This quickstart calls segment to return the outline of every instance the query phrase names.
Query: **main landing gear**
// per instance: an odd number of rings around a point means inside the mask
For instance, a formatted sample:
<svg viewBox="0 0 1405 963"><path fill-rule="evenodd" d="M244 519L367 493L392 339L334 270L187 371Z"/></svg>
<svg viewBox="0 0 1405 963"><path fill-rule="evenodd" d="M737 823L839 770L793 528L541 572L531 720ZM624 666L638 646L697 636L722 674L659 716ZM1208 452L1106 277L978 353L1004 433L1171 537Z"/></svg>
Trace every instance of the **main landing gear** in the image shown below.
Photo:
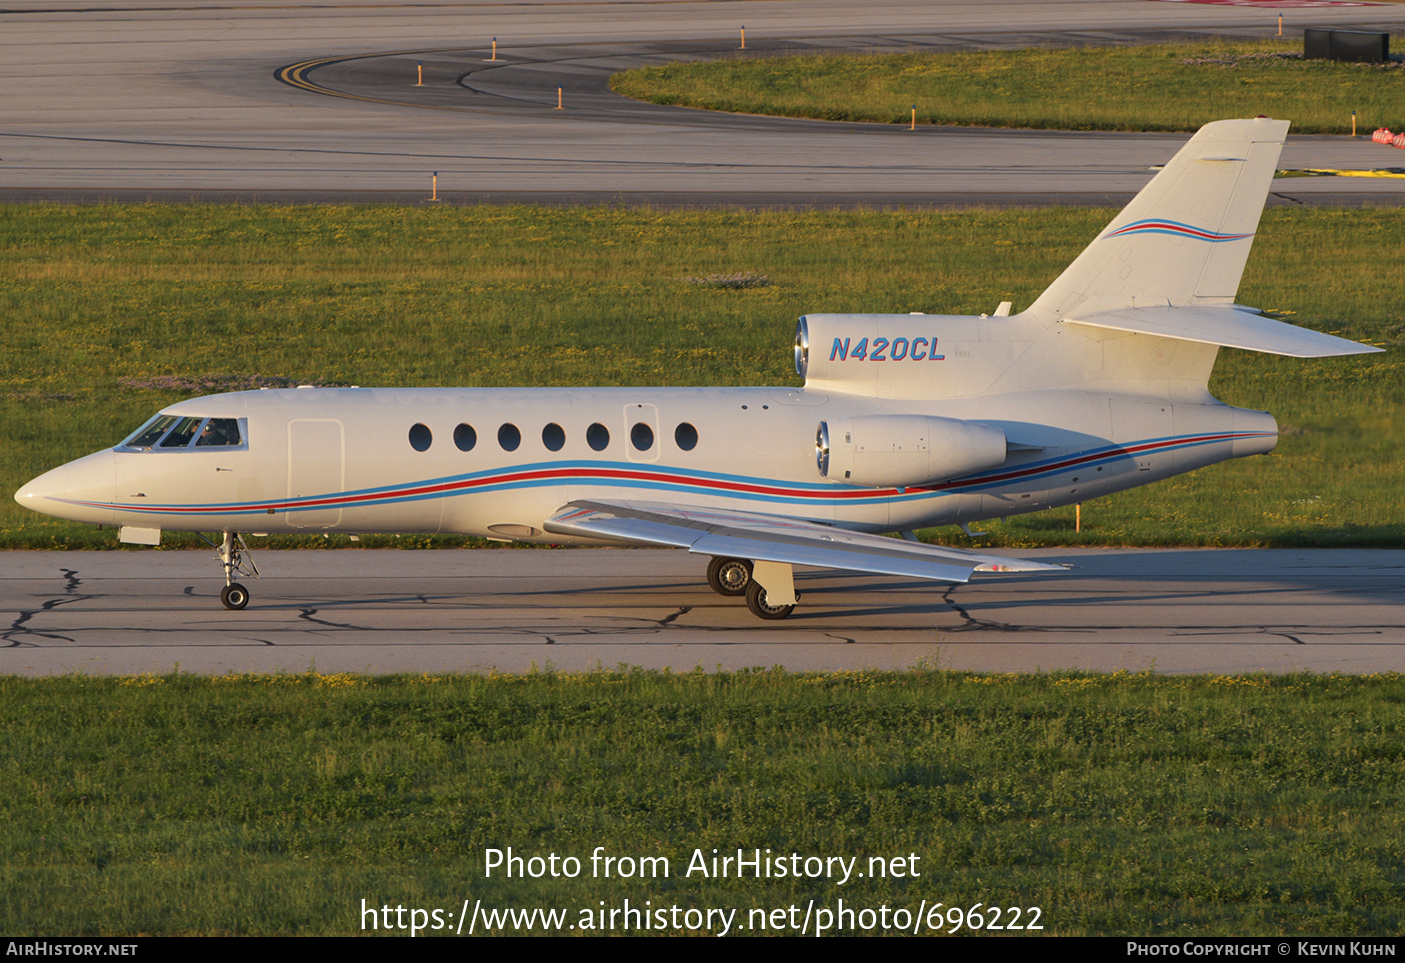
<svg viewBox="0 0 1405 963"><path fill-rule="evenodd" d="M200 538L216 548L219 554L215 557L223 566L226 585L220 595L222 604L229 610L243 610L250 600L249 589L235 580L240 575L259 579L259 572L249 553L248 547L241 533L225 531L222 542L218 543L198 532Z"/></svg>
<svg viewBox="0 0 1405 963"><path fill-rule="evenodd" d="M748 609L759 618L766 620L781 620L792 614L799 596L793 589L790 565L770 562L754 562L744 559L721 557L714 557L708 566L707 579L709 586L720 595L731 597L745 596ZM771 597L792 599L785 604L772 604Z"/></svg>

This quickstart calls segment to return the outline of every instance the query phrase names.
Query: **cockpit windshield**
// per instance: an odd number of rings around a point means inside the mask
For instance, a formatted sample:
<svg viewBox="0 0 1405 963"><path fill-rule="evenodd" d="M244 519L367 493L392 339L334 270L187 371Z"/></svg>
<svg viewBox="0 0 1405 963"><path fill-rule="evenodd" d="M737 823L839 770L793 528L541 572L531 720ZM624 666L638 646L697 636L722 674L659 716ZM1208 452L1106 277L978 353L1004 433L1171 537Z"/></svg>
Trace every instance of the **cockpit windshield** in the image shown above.
<svg viewBox="0 0 1405 963"><path fill-rule="evenodd" d="M179 418L175 415L157 415L133 435L123 442L119 447L143 449L150 449Z"/></svg>
<svg viewBox="0 0 1405 963"><path fill-rule="evenodd" d="M187 417L179 420L173 429L168 432L159 443L161 448L187 448L195 434L199 429L204 419Z"/></svg>
<svg viewBox="0 0 1405 963"><path fill-rule="evenodd" d="M242 418L195 417L158 414L119 445L117 449L152 451L188 450L197 448L247 449L246 435L247 421Z"/></svg>

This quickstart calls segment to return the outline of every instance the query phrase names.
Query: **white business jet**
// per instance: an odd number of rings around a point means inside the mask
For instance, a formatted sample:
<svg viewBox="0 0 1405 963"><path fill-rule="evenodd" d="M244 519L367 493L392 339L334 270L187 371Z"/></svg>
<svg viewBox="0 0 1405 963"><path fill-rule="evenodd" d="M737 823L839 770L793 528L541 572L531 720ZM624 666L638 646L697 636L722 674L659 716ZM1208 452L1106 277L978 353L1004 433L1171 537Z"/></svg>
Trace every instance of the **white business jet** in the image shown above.
<svg viewBox="0 0 1405 963"><path fill-rule="evenodd" d="M805 388L391 389L345 388L247 391L193 399L169 406L118 445L47 472L16 493L19 504L58 517L119 527L121 541L156 545L164 529L214 532L225 577L224 606L242 610L250 598L238 575L257 576L243 534L278 532L460 533L516 541L674 546L712 557L707 580L715 592L740 596L761 619L784 619L795 607L794 564L964 583L976 572L1060 571L1057 566L919 543L913 529L969 523L1089 500L1228 459L1272 451L1278 426L1268 413L1225 406L1209 395L1207 382L1220 345L1303 358L1380 350L1264 317L1234 300L1289 123L1262 118L1212 123L1201 129L1028 309L1012 316L1007 302L990 317L814 313L799 319L793 354Z"/></svg>

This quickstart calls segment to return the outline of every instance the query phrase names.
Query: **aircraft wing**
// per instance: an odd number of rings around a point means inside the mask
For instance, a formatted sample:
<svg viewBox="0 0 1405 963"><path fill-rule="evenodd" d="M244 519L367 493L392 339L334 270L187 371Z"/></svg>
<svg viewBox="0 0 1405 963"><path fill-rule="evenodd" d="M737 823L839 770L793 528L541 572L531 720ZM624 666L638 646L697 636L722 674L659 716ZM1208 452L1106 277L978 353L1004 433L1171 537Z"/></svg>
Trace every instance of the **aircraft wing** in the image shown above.
<svg viewBox="0 0 1405 963"><path fill-rule="evenodd" d="M635 543L685 548L691 553L965 583L974 572L1064 571L1062 566L911 542L798 520L760 514L650 503L580 500L569 503L543 524L546 532Z"/></svg>

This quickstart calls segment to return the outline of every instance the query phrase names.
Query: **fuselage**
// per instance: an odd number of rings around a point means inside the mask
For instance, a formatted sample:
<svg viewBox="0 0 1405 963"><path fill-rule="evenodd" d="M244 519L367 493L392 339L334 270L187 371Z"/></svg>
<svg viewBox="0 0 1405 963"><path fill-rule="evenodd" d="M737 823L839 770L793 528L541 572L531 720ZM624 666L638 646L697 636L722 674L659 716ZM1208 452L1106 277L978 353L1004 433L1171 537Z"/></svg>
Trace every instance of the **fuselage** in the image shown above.
<svg viewBox="0 0 1405 963"><path fill-rule="evenodd" d="M515 540L565 541L543 531L543 522L566 503L583 498L633 499L774 514L878 532L963 523L1083 501L1233 457L1272 449L1277 430L1271 416L1215 403L1177 402L1080 390L1044 390L919 402L804 389L766 388L423 389L309 388L242 392L194 399L169 406L161 414L239 425L239 445L120 445L53 470L21 489L16 499L35 510L81 521L138 529L267 532L451 532ZM815 459L818 423L910 414L974 421L1003 430L1009 445L999 466L924 485L857 485L821 475Z"/></svg>

